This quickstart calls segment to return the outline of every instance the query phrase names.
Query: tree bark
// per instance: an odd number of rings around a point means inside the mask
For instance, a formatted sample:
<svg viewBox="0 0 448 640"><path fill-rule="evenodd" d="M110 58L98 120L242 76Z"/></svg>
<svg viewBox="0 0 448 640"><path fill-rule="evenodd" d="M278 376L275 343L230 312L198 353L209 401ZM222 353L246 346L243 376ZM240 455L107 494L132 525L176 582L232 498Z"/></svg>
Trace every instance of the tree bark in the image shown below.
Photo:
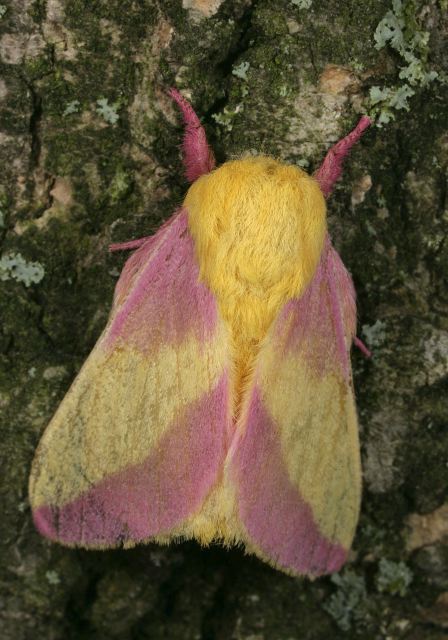
<svg viewBox="0 0 448 640"><path fill-rule="evenodd" d="M361 432L364 478L362 514L349 565L336 577L310 581L290 578L236 549L202 548L193 543L98 552L62 548L41 538L33 528L26 496L30 462L41 434L105 324L124 256L108 253L107 244L152 234L182 200L186 190L179 150L182 132L179 115L165 91L175 85L192 103L205 126L219 163L245 152L270 154L313 172L331 144L348 132L372 105L371 87L400 86L401 53L392 47L375 48L374 32L391 7L388 0L225 0L4 0L0 5L1 184L0 188L1 298L2 515L0 525L2 539L0 636L3 640L48 639L311 640L337 638L436 640L448 637L448 443L447 414L448 335L446 274L448 269L446 170L448 157L447 112L446 1L405 2L407 37L412 39L412 29L429 32L428 43L414 46L424 64L439 74L435 81L416 84L409 111L392 108L394 120L370 130L352 153L328 206L330 233L354 279L358 296L358 333L374 352L370 361L355 351L353 361Z"/></svg>

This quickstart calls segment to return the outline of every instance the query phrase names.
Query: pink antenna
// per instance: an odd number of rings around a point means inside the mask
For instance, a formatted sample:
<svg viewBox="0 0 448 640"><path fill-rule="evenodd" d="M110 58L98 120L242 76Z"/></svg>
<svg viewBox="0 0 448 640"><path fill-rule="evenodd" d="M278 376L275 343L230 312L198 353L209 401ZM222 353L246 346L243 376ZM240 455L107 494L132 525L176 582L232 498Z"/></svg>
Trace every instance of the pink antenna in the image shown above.
<svg viewBox="0 0 448 640"><path fill-rule="evenodd" d="M345 158L348 154L351 148L361 137L366 129L371 125L371 119L367 116L362 116L357 126L346 136L333 146L330 149L327 153L324 160L319 168L313 175L317 180L325 197L329 196L335 183L342 173L342 165Z"/></svg>
<svg viewBox="0 0 448 640"><path fill-rule="evenodd" d="M185 131L182 148L183 148L183 160L185 167L185 174L189 182L192 182L202 175L211 172L215 166L215 160L214 155L207 142L205 131L200 122L198 117L189 103L176 89L172 88L167 92L181 109L185 125Z"/></svg>

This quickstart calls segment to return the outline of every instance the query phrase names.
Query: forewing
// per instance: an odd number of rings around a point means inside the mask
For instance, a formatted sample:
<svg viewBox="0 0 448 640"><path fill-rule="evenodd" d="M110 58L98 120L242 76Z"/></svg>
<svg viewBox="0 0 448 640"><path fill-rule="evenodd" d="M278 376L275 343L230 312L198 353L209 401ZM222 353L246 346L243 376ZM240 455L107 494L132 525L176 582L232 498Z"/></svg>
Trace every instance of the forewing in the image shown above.
<svg viewBox="0 0 448 640"><path fill-rule="evenodd" d="M355 299L352 281L337 254L328 241L313 281L302 298L288 302L272 327L259 355L252 386L248 392L230 457L231 474L236 488L239 516L245 528L249 543L259 555L273 564L294 574L320 575L338 570L344 562L351 544L358 518L361 481L357 422L350 368L349 351L355 328Z"/></svg>
<svg viewBox="0 0 448 640"><path fill-rule="evenodd" d="M198 509L215 480L223 459L228 419L228 341L213 295L199 282L192 238L188 232L186 211L181 211L129 259L117 285L113 310L108 325L46 430L37 451L30 480L30 495L35 523L41 533L62 543L96 547L130 544L159 535L165 535Z"/></svg>

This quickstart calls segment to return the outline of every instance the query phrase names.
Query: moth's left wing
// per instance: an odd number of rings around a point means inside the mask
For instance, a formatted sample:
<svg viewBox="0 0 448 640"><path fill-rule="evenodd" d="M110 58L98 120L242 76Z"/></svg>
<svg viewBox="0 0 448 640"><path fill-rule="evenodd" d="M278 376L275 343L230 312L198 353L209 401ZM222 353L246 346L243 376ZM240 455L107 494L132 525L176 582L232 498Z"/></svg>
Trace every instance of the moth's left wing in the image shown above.
<svg viewBox="0 0 448 640"><path fill-rule="evenodd" d="M355 328L355 298L352 282L339 257L328 241L315 276L304 295L287 303L272 327L261 349L255 369L252 385L248 391L227 466L235 488L239 520L243 525L249 549L275 566L294 574L321 575L339 570L347 556L357 523L360 501L361 477L357 422L349 358L349 351Z"/></svg>
<svg viewBox="0 0 448 640"><path fill-rule="evenodd" d="M158 536L182 535L184 522L198 511L220 473L225 453L225 442L230 421L228 384L229 354L227 331L219 317L215 298L199 280L199 273L185 210L181 210L128 260L116 288L114 305L109 323L43 435L35 457L30 478L30 498L35 524L43 535L65 544L89 547L107 547L132 544Z"/></svg>

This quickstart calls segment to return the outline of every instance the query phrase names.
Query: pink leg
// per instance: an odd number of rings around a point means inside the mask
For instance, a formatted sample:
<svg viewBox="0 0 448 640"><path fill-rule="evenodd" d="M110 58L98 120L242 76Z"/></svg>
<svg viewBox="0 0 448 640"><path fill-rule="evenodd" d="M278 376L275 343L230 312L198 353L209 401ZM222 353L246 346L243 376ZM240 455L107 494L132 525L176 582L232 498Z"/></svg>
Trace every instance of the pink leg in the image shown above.
<svg viewBox="0 0 448 640"><path fill-rule="evenodd" d="M355 337L353 341L356 347L359 348L362 353L368 358L372 357L372 353L366 346L359 338Z"/></svg>

